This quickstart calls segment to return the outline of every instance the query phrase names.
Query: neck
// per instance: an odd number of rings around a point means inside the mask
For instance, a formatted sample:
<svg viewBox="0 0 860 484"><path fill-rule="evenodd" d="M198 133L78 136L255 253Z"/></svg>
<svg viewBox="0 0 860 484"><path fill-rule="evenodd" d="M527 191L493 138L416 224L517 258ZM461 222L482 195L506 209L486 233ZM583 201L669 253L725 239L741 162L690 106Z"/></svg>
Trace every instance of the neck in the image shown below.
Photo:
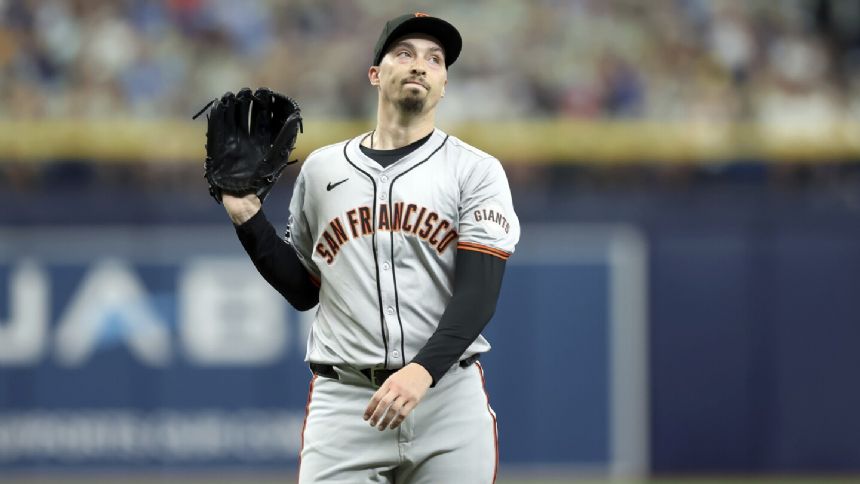
<svg viewBox="0 0 860 484"><path fill-rule="evenodd" d="M405 115L392 105L380 103L378 109L377 125L373 134L372 146L374 149L389 150L406 146L427 136L433 131L435 124L435 110L416 114ZM369 137L365 142L366 146L371 147L371 141Z"/></svg>

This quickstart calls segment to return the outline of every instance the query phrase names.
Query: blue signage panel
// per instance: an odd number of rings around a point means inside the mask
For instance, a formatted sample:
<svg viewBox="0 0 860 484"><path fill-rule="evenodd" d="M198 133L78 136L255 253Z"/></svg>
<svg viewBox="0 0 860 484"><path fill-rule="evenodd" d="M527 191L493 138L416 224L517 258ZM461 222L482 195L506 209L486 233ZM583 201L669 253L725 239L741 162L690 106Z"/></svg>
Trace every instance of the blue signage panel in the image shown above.
<svg viewBox="0 0 860 484"><path fill-rule="evenodd" d="M5 231L0 242L0 469L55 468L189 468L207 466L293 467L297 462L310 373L304 361L306 336L314 312L297 313L257 274L229 229L97 229ZM549 464L608 469L618 457L613 449L612 361L613 269L605 244L596 244L582 257L562 257L549 264L540 257L543 248L524 243L523 253L511 258L496 315L485 332L494 347L483 359L491 402L499 417L500 457L503 464ZM555 247L569 255L581 253L572 248Z"/></svg>

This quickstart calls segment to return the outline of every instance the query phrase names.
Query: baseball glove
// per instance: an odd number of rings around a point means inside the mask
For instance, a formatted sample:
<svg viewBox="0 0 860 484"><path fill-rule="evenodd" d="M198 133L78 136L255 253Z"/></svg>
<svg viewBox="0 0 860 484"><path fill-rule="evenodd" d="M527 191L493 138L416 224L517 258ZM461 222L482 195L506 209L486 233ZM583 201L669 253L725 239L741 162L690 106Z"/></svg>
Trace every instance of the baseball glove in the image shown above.
<svg viewBox="0 0 860 484"><path fill-rule="evenodd" d="M219 204L224 193L239 195L254 193L263 201L286 166L299 160L288 161L299 133L303 131L301 112L296 100L265 88L257 89L253 94L249 88L243 88L236 94L227 91L220 99L213 99L192 118L195 119L212 107L207 116L208 123L204 175L208 183L210 193Z"/></svg>

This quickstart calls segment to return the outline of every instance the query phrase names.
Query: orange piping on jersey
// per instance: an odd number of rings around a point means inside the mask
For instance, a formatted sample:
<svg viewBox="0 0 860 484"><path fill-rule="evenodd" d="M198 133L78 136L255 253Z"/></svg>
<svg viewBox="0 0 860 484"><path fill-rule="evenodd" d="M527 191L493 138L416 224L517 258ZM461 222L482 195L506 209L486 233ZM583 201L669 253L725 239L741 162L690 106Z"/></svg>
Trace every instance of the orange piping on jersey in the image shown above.
<svg viewBox="0 0 860 484"><path fill-rule="evenodd" d="M314 275L309 273L308 276L312 283L318 288L321 286L321 280Z"/></svg>
<svg viewBox="0 0 860 484"><path fill-rule="evenodd" d="M457 246L458 249L475 251L495 256L504 260L506 260L510 257L510 253L491 247L471 242L459 242Z"/></svg>
<svg viewBox="0 0 860 484"><path fill-rule="evenodd" d="M471 251L485 254L502 259L503 260L507 260L507 257L505 257L501 256L496 253L479 249L462 247L458 247L458 249L463 250Z"/></svg>
<svg viewBox="0 0 860 484"><path fill-rule="evenodd" d="M301 433L301 440L298 463L298 467L297 471L298 475L297 482L299 481L301 473L301 465L302 455L304 444L304 436L307 424L312 397L313 388L316 381L319 375L314 374L310 382L309 387L304 420Z"/></svg>
<svg viewBox="0 0 860 484"><path fill-rule="evenodd" d="M498 437L497 422L496 416L491 407L489 401L489 396L486 388L486 384L483 369L479 361L475 363L475 364L478 369L481 379L482 385L486 399L488 412L489 412L493 422L493 433L495 453L495 463L492 483L495 483L497 477L499 462Z"/></svg>

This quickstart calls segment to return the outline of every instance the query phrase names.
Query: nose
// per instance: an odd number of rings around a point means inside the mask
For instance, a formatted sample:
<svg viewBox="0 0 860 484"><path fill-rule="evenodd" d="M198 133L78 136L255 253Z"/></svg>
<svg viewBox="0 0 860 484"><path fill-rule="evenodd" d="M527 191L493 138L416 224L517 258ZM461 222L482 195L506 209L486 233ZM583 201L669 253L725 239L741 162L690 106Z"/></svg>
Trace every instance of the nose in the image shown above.
<svg viewBox="0 0 860 484"><path fill-rule="evenodd" d="M413 75L426 75L427 70L425 65L425 61L419 57L416 57L412 64L410 71Z"/></svg>

